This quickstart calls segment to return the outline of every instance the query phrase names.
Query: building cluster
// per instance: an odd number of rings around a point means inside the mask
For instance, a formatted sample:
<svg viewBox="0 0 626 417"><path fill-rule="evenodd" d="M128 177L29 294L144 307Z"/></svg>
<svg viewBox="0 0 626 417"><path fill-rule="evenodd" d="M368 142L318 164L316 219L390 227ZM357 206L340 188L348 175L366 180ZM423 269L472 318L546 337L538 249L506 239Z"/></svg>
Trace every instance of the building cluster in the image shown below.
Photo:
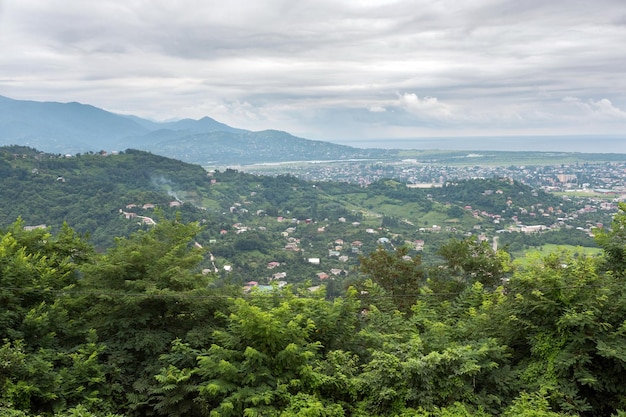
<svg viewBox="0 0 626 417"><path fill-rule="evenodd" d="M275 172L262 171L256 172L252 169L245 169L249 172L261 174L280 174L286 169L291 174L308 181L340 181L359 184L364 186L385 178L391 178L406 182L415 188L438 187L449 181L478 178L508 177L533 187L551 191L585 189L611 193L626 193L626 162L584 163L532 166L468 166L444 165L433 163L422 163L412 160L406 160L397 162L383 163L347 162L321 164L302 164L295 166L277 166Z"/></svg>
<svg viewBox="0 0 626 417"><path fill-rule="evenodd" d="M534 234L563 229L578 229L592 235L594 229L610 223L611 214L617 210L617 203L626 193L626 163L580 164L544 166L448 166L405 161L387 165L356 162L351 164L301 165L293 174L309 180L347 181L365 186L380 179L393 178L415 188L439 187L458 180L481 178L504 178L509 182L515 180L531 186L535 197L543 190L555 193L561 197L527 204L522 192L508 194L496 185L488 188L471 190L482 200L488 196L500 202L492 207L469 202L459 208L452 221L439 219L430 223L420 218L411 217L395 219L397 224L386 225L381 219L383 214L364 210L362 222L349 220L342 216L316 219L307 211L299 219L287 210L269 216L267 206L261 206L247 196L231 202L229 209L223 211L222 215L232 219L233 223L223 222L209 243L213 248L239 241L251 232L268 236L267 241L273 243L282 255L267 254L253 274L243 273L246 260L217 259L217 265L225 262L229 265L217 268L213 258L211 271L234 275L243 274L246 291L265 291L303 279L310 280L314 284L329 283L354 271L360 255L369 253L378 246L393 248L405 245L430 257L435 247L447 236L474 236L481 241L494 242L519 238L504 233ZM154 208L153 204L134 205L130 204L119 212L129 220L148 222L152 219L145 215ZM439 200L434 189L426 198L444 207L453 206L453 201ZM590 191L590 196L582 197L576 191ZM181 203L173 200L169 206ZM297 266L292 259L299 259ZM291 259L291 264L282 259Z"/></svg>

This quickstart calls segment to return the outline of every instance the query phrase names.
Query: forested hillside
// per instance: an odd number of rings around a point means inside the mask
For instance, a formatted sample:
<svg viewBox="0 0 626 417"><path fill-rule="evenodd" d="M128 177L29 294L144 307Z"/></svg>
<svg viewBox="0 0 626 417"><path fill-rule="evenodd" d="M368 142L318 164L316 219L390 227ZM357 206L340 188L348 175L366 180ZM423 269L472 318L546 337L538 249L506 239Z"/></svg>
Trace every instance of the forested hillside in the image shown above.
<svg viewBox="0 0 626 417"><path fill-rule="evenodd" d="M167 210L170 201L175 201L172 188L184 195L186 187L192 187L207 176L202 168L166 158L131 150L118 155L88 154L73 158L66 158L56 155L41 153L31 148L21 147L6 147L0 149L0 186L3 197L0 206L0 223L6 225L21 217L28 226L47 225L58 231L64 221L81 233L89 233L94 243L99 247L111 245L114 237L127 235L138 228L136 222L125 221L119 211L129 204L150 203Z"/></svg>
<svg viewBox="0 0 626 417"><path fill-rule="evenodd" d="M196 239L199 245L210 249L212 256L202 260L202 269L218 270L221 277L233 283L244 285L250 281L269 286L272 280L309 287L321 284L332 277L328 293L330 298L349 284L361 256L371 253L381 246L387 249L406 247L410 256L420 255L426 266L437 265L440 260L439 249L448 239L475 239L491 244L495 240L519 257L528 249L546 244L595 246L589 231L599 223L609 224L611 212L580 211L582 203L561 199L505 178L477 179L450 183L441 188L415 189L395 180L383 180L366 187L340 182L308 182L286 175L273 177L252 175L232 170L206 172L202 167L132 149L118 154L90 153L70 157L48 154L24 147L0 148L0 168L3 179L0 183L0 226L7 227L20 217L26 228L47 227L55 234L66 223L100 252L113 245L115 239L139 230L146 230L163 220L179 219L184 222L199 222L202 227ZM524 225L532 225L538 232L523 231Z"/></svg>
<svg viewBox="0 0 626 417"><path fill-rule="evenodd" d="M605 255L599 259L566 252L534 257L534 261L514 269L507 254L475 241L450 241L439 250L444 262L433 272L422 267L419 256L408 256L405 249L378 250L362 258L359 274L341 296L326 301L324 285L315 291L297 291L291 286L247 293L199 270L206 252L195 244L200 225L167 219L118 241L101 255L67 226L53 234L44 229L26 230L20 221L3 229L0 240L0 333L0 413L4 416L284 416L621 416L626 406L626 354L624 350L625 317L626 204L609 229L598 233L597 240Z"/></svg>

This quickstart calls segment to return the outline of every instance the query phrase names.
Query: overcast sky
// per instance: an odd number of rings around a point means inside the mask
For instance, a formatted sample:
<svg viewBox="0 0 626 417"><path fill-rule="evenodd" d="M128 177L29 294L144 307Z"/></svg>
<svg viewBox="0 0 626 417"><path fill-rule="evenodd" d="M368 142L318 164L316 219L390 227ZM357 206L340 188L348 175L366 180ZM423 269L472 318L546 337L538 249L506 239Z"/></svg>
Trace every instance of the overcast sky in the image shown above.
<svg viewBox="0 0 626 417"><path fill-rule="evenodd" d="M236 127L257 130L274 128L307 138L329 140L364 138L473 135L626 134L626 1L622 0L252 0L54 0L0 0L0 95L18 99L87 103L112 111L160 120L209 116Z"/></svg>

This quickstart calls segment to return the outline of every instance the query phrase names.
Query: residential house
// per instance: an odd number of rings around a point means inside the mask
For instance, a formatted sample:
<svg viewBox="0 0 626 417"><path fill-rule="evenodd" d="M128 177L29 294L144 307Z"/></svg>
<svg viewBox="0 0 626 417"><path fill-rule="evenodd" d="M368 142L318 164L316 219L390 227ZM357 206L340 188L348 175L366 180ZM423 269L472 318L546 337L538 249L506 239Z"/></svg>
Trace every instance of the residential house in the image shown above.
<svg viewBox="0 0 626 417"><path fill-rule="evenodd" d="M298 244L295 242L290 242L286 244L284 248L285 250L294 251L299 251Z"/></svg>
<svg viewBox="0 0 626 417"><path fill-rule="evenodd" d="M136 213L130 212L125 212L120 209L120 213L123 214L126 219L132 219L136 217L137 215Z"/></svg>
<svg viewBox="0 0 626 417"><path fill-rule="evenodd" d="M284 278L286 278L287 274L286 272L278 272L280 273L276 273L272 274L272 280L280 280Z"/></svg>
<svg viewBox="0 0 626 417"><path fill-rule="evenodd" d="M143 224L150 225L156 225L157 223L152 218L144 216L137 216L137 217Z"/></svg>

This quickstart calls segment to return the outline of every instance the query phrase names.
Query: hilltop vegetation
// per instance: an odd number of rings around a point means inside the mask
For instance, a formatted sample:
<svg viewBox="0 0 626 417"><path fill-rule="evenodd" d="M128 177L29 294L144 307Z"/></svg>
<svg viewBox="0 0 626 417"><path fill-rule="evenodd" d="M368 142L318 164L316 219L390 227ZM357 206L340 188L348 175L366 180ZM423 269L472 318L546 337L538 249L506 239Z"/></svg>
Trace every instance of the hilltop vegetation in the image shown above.
<svg viewBox="0 0 626 417"><path fill-rule="evenodd" d="M66 226L55 235L41 229L26 231L20 221L4 229L0 239L0 338L0 413L16 417L47 416L259 416L587 416L621 415L626 405L626 359L622 343L626 313L624 287L626 204L609 231L601 232L597 239L605 254L601 259L564 252L538 257L526 266L512 271L508 255L475 241L451 241L439 252L445 261L434 274L422 268L419 256L406 258L406 250L379 250L364 258L360 274L341 296L327 302L323 287L316 291L297 291L292 287L247 293L199 270L205 252L195 244L200 225L171 220L119 240L102 255Z"/></svg>
<svg viewBox="0 0 626 417"><path fill-rule="evenodd" d="M0 220L5 226L20 217L29 225L48 225L57 231L65 221L82 233L89 233L97 246L102 247L112 244L113 237L126 235L137 228L135 224L122 220L119 210L132 203L143 202L156 204L166 210L169 202L176 199L170 194L172 185L181 193L185 193L185 187L193 187L198 180L202 180L206 173L199 167L141 152L131 151L109 158L99 154L88 154L75 158L62 158L57 155L41 153L31 148L19 147L8 147L0 149L0 169L3 179L0 185L4 197L0 209Z"/></svg>

